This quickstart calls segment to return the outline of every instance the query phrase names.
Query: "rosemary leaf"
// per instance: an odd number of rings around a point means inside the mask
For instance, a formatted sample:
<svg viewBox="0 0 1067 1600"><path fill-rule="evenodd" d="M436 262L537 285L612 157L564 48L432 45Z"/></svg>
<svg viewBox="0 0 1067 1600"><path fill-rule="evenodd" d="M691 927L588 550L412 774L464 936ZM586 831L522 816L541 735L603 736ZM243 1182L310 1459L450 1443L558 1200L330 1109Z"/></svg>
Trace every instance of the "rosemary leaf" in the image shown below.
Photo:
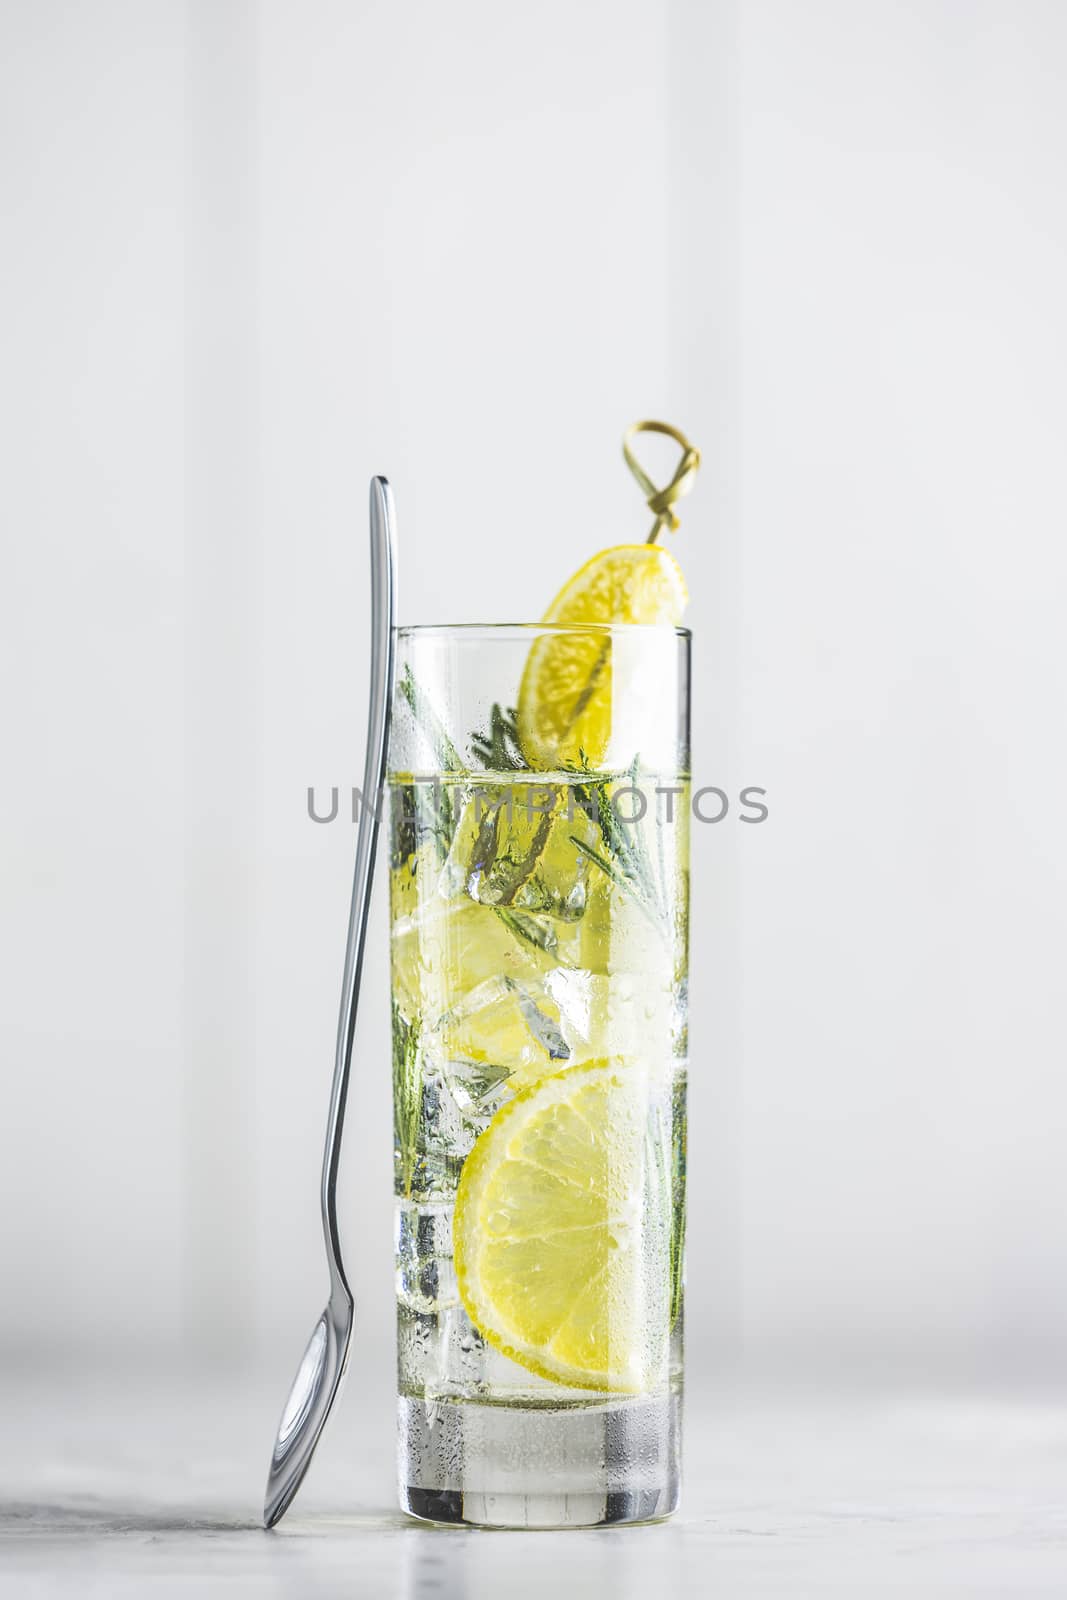
<svg viewBox="0 0 1067 1600"><path fill-rule="evenodd" d="M662 922L656 906L637 880L575 835L569 835L570 839L577 849L595 863L606 876L622 890L630 896L649 918L653 925L662 930Z"/></svg>
<svg viewBox="0 0 1067 1600"><path fill-rule="evenodd" d="M440 770L444 774L458 773L464 770L458 752L426 692L417 684L410 667L406 665L399 684L399 690L432 749ZM446 785L441 785L431 798L430 811L437 801L437 815L431 815L428 831L434 835L442 862L447 858L458 823L458 809L455 797ZM417 809L424 798L419 793L420 786L417 782L414 786Z"/></svg>
<svg viewBox="0 0 1067 1600"><path fill-rule="evenodd" d="M497 702L491 708L489 733L474 733L470 740L470 746L475 759L488 769L495 772L525 770L526 762L519 738L516 719L517 714L514 708L503 709Z"/></svg>
<svg viewBox="0 0 1067 1600"><path fill-rule="evenodd" d="M645 832L638 822L628 824L620 822L619 826L625 832L629 826L632 830L632 836L627 838L635 874L642 887L642 891L659 915L663 915L663 906L654 870L648 852ZM628 772L629 785L633 790L638 790L639 758L635 757Z"/></svg>
<svg viewBox="0 0 1067 1600"><path fill-rule="evenodd" d="M399 689L431 746L440 770L447 773L462 772L463 765L458 752L427 694L415 681L410 666L406 666L399 685Z"/></svg>
<svg viewBox="0 0 1067 1600"><path fill-rule="evenodd" d="M557 937L554 931L532 916L527 914L500 907L495 907L497 915L514 936L542 951L549 954L555 951L557 946Z"/></svg>
<svg viewBox="0 0 1067 1600"><path fill-rule="evenodd" d="M394 1136L399 1192L410 1198L416 1170L418 1127L421 1109L421 1081L418 1049L419 1029L417 1020L405 1020L394 998L392 1005L392 1059L394 1102Z"/></svg>

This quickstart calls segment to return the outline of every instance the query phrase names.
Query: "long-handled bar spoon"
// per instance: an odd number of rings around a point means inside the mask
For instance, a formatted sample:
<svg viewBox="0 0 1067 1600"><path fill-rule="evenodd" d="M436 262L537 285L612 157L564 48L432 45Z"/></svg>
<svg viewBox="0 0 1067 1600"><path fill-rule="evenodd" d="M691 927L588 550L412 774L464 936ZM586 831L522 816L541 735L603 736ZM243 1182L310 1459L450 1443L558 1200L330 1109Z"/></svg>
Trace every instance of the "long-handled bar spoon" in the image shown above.
<svg viewBox="0 0 1067 1600"><path fill-rule="evenodd" d="M304 1477L344 1376L354 1321L354 1301L342 1260L336 1212L336 1187L381 806L394 680L396 592L395 515L391 490L385 478L375 476L370 485L370 534L372 607L370 704L364 778L344 967L336 1053L321 1179L321 1211L330 1282L329 1300L312 1333L284 1409L271 1458L264 1508L264 1526L271 1529L287 1511Z"/></svg>

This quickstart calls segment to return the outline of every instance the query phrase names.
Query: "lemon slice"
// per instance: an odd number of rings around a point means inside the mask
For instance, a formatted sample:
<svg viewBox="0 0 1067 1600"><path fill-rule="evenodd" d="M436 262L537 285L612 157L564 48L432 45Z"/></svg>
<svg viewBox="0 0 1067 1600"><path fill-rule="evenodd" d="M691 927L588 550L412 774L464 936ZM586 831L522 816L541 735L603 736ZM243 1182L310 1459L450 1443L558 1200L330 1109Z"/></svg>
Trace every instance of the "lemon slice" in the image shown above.
<svg viewBox="0 0 1067 1600"><path fill-rule="evenodd" d="M605 756L612 730L612 666L610 637L592 631L588 634L547 635L537 640L530 652L519 691L518 725L523 747L532 767L551 771L577 761L582 754L594 766ZM625 623L679 625L689 596L680 566L668 551L656 544L614 546L592 557L563 587L545 614L543 622L573 625Z"/></svg>
<svg viewBox="0 0 1067 1600"><path fill-rule="evenodd" d="M514 1096L489 1122L463 1166L456 1198L453 1227L455 1263L461 1301L475 1325L493 1346L530 1371L558 1383L596 1391L641 1392L665 1380L665 1337L669 1275L669 1194L654 1174L660 1163L650 1162L648 1076L637 1067L601 1060L554 1073Z"/></svg>

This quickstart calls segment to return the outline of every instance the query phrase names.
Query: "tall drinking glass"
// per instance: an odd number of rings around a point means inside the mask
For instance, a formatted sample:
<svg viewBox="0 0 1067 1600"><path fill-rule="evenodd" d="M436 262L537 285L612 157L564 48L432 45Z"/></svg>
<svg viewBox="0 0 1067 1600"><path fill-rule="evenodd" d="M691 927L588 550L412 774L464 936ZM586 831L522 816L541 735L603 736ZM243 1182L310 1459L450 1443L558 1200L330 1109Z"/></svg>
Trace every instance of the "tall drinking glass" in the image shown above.
<svg viewBox="0 0 1067 1600"><path fill-rule="evenodd" d="M400 1504L417 1517L442 1522L525 1527L624 1523L664 1517L676 1508L679 1489L687 1026L689 633L671 627L432 626L400 630L389 789Z"/></svg>

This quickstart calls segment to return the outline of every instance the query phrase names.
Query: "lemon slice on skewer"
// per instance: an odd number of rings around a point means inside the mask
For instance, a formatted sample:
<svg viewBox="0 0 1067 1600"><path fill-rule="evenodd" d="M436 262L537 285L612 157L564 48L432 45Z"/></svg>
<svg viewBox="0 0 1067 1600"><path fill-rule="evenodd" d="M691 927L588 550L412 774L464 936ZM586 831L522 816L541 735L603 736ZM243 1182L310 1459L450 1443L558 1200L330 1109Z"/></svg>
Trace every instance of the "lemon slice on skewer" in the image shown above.
<svg viewBox="0 0 1067 1600"><path fill-rule="evenodd" d="M569 580L548 609L542 621L590 631L542 635L531 649L520 685L517 726L530 766L546 771L577 763L582 755L594 767L607 752L612 730L612 656L610 635L598 631L597 625L624 623L678 626L689 598L681 568L670 552L655 544L614 546L595 555Z"/></svg>

